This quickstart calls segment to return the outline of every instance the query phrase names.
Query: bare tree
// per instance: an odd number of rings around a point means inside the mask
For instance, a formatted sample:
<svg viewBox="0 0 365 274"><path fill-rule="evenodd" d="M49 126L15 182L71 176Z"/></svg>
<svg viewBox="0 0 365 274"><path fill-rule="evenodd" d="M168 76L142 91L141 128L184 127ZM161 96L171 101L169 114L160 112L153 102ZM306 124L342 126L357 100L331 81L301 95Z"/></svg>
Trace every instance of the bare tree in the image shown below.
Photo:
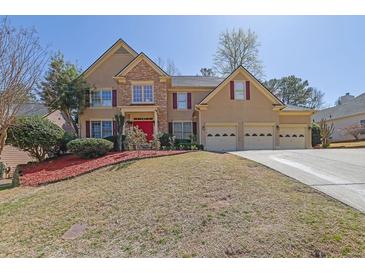
<svg viewBox="0 0 365 274"><path fill-rule="evenodd" d="M359 140L360 134L361 134L365 133L365 126L357 124L352 124L342 129L343 133L350 135L357 141Z"/></svg>
<svg viewBox="0 0 365 274"><path fill-rule="evenodd" d="M29 100L40 79L46 59L46 51L41 47L39 37L34 29L27 29L21 28L17 29L11 26L6 18L0 22L0 154L4 147L7 136L7 129L13 124L21 106Z"/></svg>
<svg viewBox="0 0 365 274"><path fill-rule="evenodd" d="M204 76L208 77L215 76L215 74L212 68L201 68L200 71L201 75Z"/></svg>
<svg viewBox="0 0 365 274"><path fill-rule="evenodd" d="M334 131L334 123L328 124L327 120L323 119L321 119L321 121L319 123L320 131L322 146L324 148L328 148L330 144L332 135Z"/></svg>
<svg viewBox="0 0 365 274"><path fill-rule="evenodd" d="M173 60L168 58L166 61L162 58L160 57L158 57L156 61L159 66L168 74L174 76L180 75L180 73Z"/></svg>
<svg viewBox="0 0 365 274"><path fill-rule="evenodd" d="M251 73L261 80L264 76L262 63L259 59L259 47L260 45L256 33L250 30L246 31L240 27L237 31L234 29L230 31L228 30L219 34L219 44L214 59L214 70L219 74L223 76L227 76L233 71L241 65L251 72Z"/></svg>

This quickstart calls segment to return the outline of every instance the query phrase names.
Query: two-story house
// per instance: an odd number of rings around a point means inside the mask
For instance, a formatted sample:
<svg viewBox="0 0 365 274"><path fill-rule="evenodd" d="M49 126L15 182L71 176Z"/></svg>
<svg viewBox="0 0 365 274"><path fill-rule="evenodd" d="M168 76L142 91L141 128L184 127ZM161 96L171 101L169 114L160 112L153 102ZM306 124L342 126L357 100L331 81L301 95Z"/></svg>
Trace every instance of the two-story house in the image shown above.
<svg viewBox="0 0 365 274"><path fill-rule="evenodd" d="M242 67L238 68L226 78L194 76L171 76L166 73L147 56L143 53L139 54L121 39L113 45L87 69L83 72L83 76L93 88L86 96L87 106L79 119L81 137L103 138L113 134L113 123L114 115L118 112L122 112L128 122L142 129L147 135L148 140L152 139L154 134L161 132L168 132L175 135L177 139L189 139L192 135L196 136L198 142L208 150L221 151L257 149L294 149L311 147L311 118L313 110L285 105L259 82L255 77Z"/></svg>

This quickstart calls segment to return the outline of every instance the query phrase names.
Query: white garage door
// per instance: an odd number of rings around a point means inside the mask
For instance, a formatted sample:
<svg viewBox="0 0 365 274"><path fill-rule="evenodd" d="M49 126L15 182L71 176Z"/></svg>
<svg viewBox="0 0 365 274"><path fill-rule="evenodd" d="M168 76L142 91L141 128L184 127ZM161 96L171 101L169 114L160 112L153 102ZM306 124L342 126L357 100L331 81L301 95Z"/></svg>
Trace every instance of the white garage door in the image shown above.
<svg viewBox="0 0 365 274"><path fill-rule="evenodd" d="M206 145L206 149L212 151L235 151L237 147L236 142L237 144L237 132L236 127L207 127Z"/></svg>
<svg viewBox="0 0 365 274"><path fill-rule="evenodd" d="M287 127L289 128L280 128L279 141L280 149L304 149L305 147L305 128L299 128L291 127L293 128Z"/></svg>
<svg viewBox="0 0 365 274"><path fill-rule="evenodd" d="M274 144L274 140L273 127L261 126L257 126L259 127L244 127L244 149L247 150L273 149Z"/></svg>

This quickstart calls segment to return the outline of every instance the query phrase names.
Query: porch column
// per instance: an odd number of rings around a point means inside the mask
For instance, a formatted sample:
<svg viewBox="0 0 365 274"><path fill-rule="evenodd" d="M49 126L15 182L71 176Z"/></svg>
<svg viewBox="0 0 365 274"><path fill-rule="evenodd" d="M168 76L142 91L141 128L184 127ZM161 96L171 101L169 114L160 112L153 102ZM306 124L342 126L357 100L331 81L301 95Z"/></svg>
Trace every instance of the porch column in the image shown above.
<svg viewBox="0 0 365 274"><path fill-rule="evenodd" d="M154 136L157 136L158 130L158 117L156 109L154 112Z"/></svg>

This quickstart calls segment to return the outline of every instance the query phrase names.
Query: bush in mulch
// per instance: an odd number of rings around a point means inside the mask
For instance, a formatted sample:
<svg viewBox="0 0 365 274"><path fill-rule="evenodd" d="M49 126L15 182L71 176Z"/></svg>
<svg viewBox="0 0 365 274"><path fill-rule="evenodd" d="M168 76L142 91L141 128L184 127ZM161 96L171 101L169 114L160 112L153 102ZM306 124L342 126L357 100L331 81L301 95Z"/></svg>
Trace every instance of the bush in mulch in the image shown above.
<svg viewBox="0 0 365 274"><path fill-rule="evenodd" d="M87 159L81 158L75 155L67 155L51 159L38 163L31 163L22 167L21 169L20 184L24 186L37 186L72 178L92 171L104 167L128 161L140 159L164 156L184 153L187 151L157 151L150 150L146 151L137 151L113 152L101 157L93 159Z"/></svg>

